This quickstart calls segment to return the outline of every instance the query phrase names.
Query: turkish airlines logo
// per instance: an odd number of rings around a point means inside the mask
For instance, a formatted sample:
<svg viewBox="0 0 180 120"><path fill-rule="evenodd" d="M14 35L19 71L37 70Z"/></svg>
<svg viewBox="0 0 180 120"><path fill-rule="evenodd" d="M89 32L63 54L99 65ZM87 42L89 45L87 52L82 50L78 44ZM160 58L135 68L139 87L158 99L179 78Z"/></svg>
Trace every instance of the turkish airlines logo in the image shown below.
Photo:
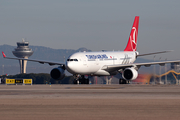
<svg viewBox="0 0 180 120"><path fill-rule="evenodd" d="M133 27L131 33L130 37L131 45L133 51L136 51L136 44L137 46L136 40L137 36L137 32L135 27Z"/></svg>

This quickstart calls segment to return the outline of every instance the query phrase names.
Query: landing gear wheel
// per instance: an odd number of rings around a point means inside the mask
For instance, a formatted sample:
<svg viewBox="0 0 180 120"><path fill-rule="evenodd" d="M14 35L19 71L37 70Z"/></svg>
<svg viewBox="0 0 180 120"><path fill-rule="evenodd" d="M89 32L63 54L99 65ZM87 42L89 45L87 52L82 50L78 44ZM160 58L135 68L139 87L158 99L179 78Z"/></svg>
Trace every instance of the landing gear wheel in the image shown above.
<svg viewBox="0 0 180 120"><path fill-rule="evenodd" d="M123 79L119 79L119 84L127 84L127 81Z"/></svg>
<svg viewBox="0 0 180 120"><path fill-rule="evenodd" d="M84 80L86 82L83 84L89 84L89 79L88 78Z"/></svg>
<svg viewBox="0 0 180 120"><path fill-rule="evenodd" d="M73 84L77 84L77 80L73 80Z"/></svg>
<svg viewBox="0 0 180 120"><path fill-rule="evenodd" d="M83 78L79 79L79 83L82 84L89 84L89 79L87 78L88 79L81 77Z"/></svg>
<svg viewBox="0 0 180 120"><path fill-rule="evenodd" d="M80 76L82 75L76 75L78 74L74 75L74 79L73 83L76 84L89 84L89 79L84 77L84 75Z"/></svg>

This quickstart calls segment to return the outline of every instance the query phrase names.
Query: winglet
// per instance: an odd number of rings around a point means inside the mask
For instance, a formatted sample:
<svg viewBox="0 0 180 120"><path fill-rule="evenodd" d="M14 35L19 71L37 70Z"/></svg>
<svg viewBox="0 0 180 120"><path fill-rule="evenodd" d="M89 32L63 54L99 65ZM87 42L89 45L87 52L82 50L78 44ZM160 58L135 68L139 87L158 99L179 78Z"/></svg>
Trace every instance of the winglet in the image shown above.
<svg viewBox="0 0 180 120"><path fill-rule="evenodd" d="M5 59L6 56L4 52L2 51L3 56Z"/></svg>

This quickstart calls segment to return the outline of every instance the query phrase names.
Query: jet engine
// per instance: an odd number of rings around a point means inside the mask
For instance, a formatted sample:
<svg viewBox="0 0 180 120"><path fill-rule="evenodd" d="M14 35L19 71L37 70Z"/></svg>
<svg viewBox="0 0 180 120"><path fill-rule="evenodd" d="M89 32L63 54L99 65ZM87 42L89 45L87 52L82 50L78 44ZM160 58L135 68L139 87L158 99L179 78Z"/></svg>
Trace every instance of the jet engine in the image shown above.
<svg viewBox="0 0 180 120"><path fill-rule="evenodd" d="M64 78L65 76L64 69L61 67L57 67L59 68L55 68L51 70L50 74L52 78L56 80L60 80Z"/></svg>
<svg viewBox="0 0 180 120"><path fill-rule="evenodd" d="M138 73L137 70L136 70L133 68L126 68L123 72L122 77L126 80L134 80L138 77Z"/></svg>

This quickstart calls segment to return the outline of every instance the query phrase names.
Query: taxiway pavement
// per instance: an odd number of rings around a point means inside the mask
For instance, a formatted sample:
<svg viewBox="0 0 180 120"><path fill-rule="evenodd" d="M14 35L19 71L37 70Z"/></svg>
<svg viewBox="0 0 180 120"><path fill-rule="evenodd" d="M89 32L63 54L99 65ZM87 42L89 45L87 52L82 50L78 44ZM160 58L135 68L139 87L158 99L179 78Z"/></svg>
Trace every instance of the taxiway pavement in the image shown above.
<svg viewBox="0 0 180 120"><path fill-rule="evenodd" d="M0 85L0 119L5 120L13 119L14 120L55 120L59 119L64 120L97 120L110 120L108 119L118 120L122 119L127 120L166 120L172 119L172 120L180 118L180 86L176 85L51 85L51 87L48 85Z"/></svg>

